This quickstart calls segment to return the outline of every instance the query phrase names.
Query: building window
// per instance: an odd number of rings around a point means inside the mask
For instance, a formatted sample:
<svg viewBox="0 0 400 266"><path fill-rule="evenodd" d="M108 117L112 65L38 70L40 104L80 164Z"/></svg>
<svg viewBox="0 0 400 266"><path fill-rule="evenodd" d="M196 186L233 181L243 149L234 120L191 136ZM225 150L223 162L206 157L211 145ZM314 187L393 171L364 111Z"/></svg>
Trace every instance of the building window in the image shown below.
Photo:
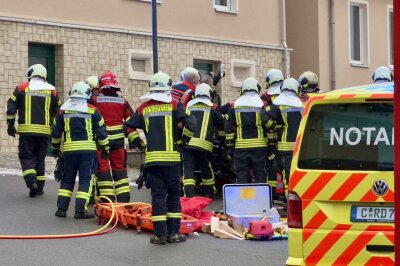
<svg viewBox="0 0 400 266"><path fill-rule="evenodd" d="M131 79L142 80L150 80L153 71L152 66L152 58L153 54L152 51L144 50L129 49L129 78Z"/></svg>
<svg viewBox="0 0 400 266"><path fill-rule="evenodd" d="M236 13L239 11L238 6L238 1L240 0L213 0L214 2L214 7L216 11L225 12Z"/></svg>
<svg viewBox="0 0 400 266"><path fill-rule="evenodd" d="M231 74L232 82L232 86L237 87L241 87L243 81L248 78L251 77L255 77L255 61L249 60L236 59L232 59L231 62L231 70L232 76Z"/></svg>
<svg viewBox="0 0 400 266"><path fill-rule="evenodd" d="M388 8L388 40L389 58L389 65L392 66L394 65L393 50L393 8L394 7L390 6Z"/></svg>
<svg viewBox="0 0 400 266"><path fill-rule="evenodd" d="M350 59L351 63L356 64L366 65L369 63L368 56L368 6L367 2L361 1L353 2L352 0L349 7L349 21L350 43Z"/></svg>

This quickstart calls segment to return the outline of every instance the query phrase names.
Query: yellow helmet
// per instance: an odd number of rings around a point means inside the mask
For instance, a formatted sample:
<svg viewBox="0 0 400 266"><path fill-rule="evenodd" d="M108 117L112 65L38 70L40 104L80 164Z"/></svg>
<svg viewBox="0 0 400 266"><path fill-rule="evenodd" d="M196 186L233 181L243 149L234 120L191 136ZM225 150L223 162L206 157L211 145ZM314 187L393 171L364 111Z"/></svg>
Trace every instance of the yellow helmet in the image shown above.
<svg viewBox="0 0 400 266"><path fill-rule="evenodd" d="M90 76L86 79L85 83L89 85L92 90L98 88L99 88L99 78L96 76Z"/></svg>

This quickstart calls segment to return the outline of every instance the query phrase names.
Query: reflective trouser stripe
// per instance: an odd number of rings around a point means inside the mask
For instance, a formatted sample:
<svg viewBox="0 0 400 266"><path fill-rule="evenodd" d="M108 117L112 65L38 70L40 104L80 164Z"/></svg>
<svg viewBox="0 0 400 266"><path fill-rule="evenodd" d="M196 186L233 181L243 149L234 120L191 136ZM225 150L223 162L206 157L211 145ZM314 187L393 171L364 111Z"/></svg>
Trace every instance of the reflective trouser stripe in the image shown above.
<svg viewBox="0 0 400 266"><path fill-rule="evenodd" d="M182 213L167 213L166 217L169 219L171 218L180 219L182 218Z"/></svg>
<svg viewBox="0 0 400 266"><path fill-rule="evenodd" d="M24 171L23 172L23 176L30 175L28 174L32 174L36 175L36 170L34 169L29 169Z"/></svg>
<svg viewBox="0 0 400 266"><path fill-rule="evenodd" d="M98 181L97 184L99 186L113 186L113 182L111 181Z"/></svg>
<svg viewBox="0 0 400 266"><path fill-rule="evenodd" d="M152 216L152 221L155 222L165 222L167 220L167 216L165 215L161 215L157 216Z"/></svg>
<svg viewBox="0 0 400 266"><path fill-rule="evenodd" d="M76 198L80 198L85 200L89 200L90 198L90 194L86 192L82 191L78 191L76 197Z"/></svg>
<svg viewBox="0 0 400 266"><path fill-rule="evenodd" d="M196 181L193 179L185 179L182 181L184 186L188 186L191 185L195 186L196 185Z"/></svg>
<svg viewBox="0 0 400 266"><path fill-rule="evenodd" d="M102 196L109 195L114 196L114 189L101 189L100 187L99 191L101 196L102 194Z"/></svg>
<svg viewBox="0 0 400 266"><path fill-rule="evenodd" d="M64 189L59 189L58 196L61 196L71 198L72 196L72 191Z"/></svg>
<svg viewBox="0 0 400 266"><path fill-rule="evenodd" d="M204 185L208 186L215 185L215 182L213 178L211 179L202 179L203 186Z"/></svg>
<svg viewBox="0 0 400 266"><path fill-rule="evenodd" d="M46 180L46 176L36 176L37 180L40 181L45 181Z"/></svg>
<svg viewBox="0 0 400 266"><path fill-rule="evenodd" d="M127 183L125 184L129 184L129 179L127 178L123 178L125 179L122 179L114 183L115 185L116 186L121 185Z"/></svg>
<svg viewBox="0 0 400 266"><path fill-rule="evenodd" d="M129 186L123 186L115 189L116 193L116 195L119 195L125 193L130 193L130 190Z"/></svg>

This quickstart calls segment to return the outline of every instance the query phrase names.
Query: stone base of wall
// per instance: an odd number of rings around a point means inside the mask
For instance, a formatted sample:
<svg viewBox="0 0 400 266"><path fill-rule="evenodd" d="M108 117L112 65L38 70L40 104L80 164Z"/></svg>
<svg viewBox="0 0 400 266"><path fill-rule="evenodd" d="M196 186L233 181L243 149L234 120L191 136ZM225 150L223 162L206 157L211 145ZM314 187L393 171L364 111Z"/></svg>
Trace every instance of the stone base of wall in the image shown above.
<svg viewBox="0 0 400 266"><path fill-rule="evenodd" d="M0 113L0 151L7 152L16 151L18 140L7 136L6 131L6 103L14 88L20 83L26 81L25 72L28 66L28 42L51 44L56 45L56 86L61 98L66 98L70 87L77 81L82 80L91 75L98 75L107 70L115 71L124 94L134 109L140 104L139 97L147 91L149 81L135 80L129 79L129 49L152 50L152 44L150 36L111 32L32 24L20 22L0 21L0 100L3 104L3 109ZM222 81L219 90L223 102L229 101L239 96L239 88L231 86L231 59L255 60L255 78L263 82L264 72L270 68L282 68L283 58L283 51L275 49L248 47L244 46L167 38L159 38L159 69L170 74L174 81L178 80L179 74L184 67L193 65L194 59L207 60L225 63L226 76Z"/></svg>

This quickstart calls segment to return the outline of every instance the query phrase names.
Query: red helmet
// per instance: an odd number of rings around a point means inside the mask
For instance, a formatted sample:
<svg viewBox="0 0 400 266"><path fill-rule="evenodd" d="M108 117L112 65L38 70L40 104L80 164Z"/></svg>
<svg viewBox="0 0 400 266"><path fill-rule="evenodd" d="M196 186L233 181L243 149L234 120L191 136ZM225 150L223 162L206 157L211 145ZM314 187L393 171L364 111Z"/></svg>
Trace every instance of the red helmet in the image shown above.
<svg viewBox="0 0 400 266"><path fill-rule="evenodd" d="M99 77L99 86L100 90L103 89L112 88L119 89L118 83L116 77L116 75L110 71L108 71L104 73Z"/></svg>

